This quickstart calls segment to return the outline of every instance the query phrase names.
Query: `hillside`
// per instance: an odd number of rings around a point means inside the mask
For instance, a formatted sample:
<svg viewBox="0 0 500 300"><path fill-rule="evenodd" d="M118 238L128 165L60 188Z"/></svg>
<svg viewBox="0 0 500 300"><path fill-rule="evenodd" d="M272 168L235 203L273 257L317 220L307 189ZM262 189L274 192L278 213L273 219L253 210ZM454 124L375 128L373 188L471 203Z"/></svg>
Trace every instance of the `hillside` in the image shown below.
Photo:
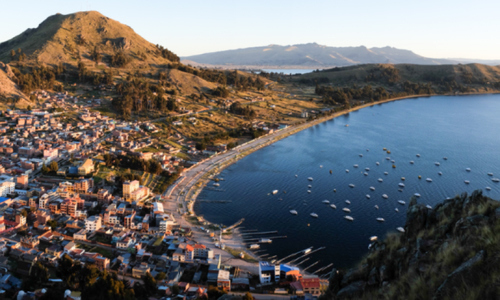
<svg viewBox="0 0 500 300"><path fill-rule="evenodd" d="M498 250L500 246L500 202L488 198L479 191L475 191L469 196L465 193L452 199L448 199L431 209L417 202L416 198L412 198L407 213L407 218L404 233L389 233L384 240L373 243L369 254L357 267L346 271L334 270L330 279L330 287L322 299L500 299L500 256Z"/></svg>
<svg viewBox="0 0 500 300"><path fill-rule="evenodd" d="M11 104L19 108L25 108L32 103L24 93L22 93L17 85L14 81L16 76L12 72L10 66L0 62L0 103L7 105Z"/></svg>
<svg viewBox="0 0 500 300"><path fill-rule="evenodd" d="M400 63L435 65L456 63L449 60L434 59L422 57L408 50L397 49L392 47L374 48L367 48L363 46L355 47L329 47L313 43L288 46L272 45L261 47L256 47L208 53L198 55L183 57L183 61L192 63L216 65L223 66L235 66L262 67L271 66L276 68L285 67L320 68L324 68L338 66L347 66L359 64L375 63L379 63L402 64Z"/></svg>
<svg viewBox="0 0 500 300"><path fill-rule="evenodd" d="M56 65L60 63L70 64L76 66L79 60L83 61L92 59L91 55L95 48L102 56L101 60L106 63L119 51L130 57L131 65L137 67L155 64L164 64L171 61L162 56L159 49L134 32L132 28L109 18L95 11L90 11L65 15L57 14L49 17L36 28L27 30L12 39L0 44L0 60L6 62L12 61L11 51L20 49L26 56L25 60L31 60L50 65ZM16 52L15 60L20 56Z"/></svg>

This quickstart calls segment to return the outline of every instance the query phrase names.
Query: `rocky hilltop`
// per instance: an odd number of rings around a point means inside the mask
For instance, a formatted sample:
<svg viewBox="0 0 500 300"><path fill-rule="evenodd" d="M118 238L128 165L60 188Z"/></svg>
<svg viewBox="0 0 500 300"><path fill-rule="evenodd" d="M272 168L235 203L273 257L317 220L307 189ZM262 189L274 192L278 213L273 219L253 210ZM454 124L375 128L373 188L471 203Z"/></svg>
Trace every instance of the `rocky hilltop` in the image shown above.
<svg viewBox="0 0 500 300"><path fill-rule="evenodd" d="M500 299L500 202L485 197L479 189L469 196L465 193L452 199L448 199L431 209L417 202L417 198L412 198L407 213L407 219L404 233L391 233L382 241L374 242L368 255L357 267L346 271L334 270L330 279L329 289L321 298L326 299Z"/></svg>

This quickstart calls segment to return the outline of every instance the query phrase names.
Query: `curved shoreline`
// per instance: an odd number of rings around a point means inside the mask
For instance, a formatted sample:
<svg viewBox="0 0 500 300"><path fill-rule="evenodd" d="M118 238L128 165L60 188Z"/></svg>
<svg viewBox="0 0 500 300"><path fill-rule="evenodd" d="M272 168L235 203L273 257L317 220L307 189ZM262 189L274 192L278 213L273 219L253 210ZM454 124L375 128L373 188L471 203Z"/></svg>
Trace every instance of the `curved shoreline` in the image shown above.
<svg viewBox="0 0 500 300"><path fill-rule="evenodd" d="M458 96L492 94L498 94L498 92L487 92L483 93L472 93L462 94L440 95L436 94L416 95L395 98L374 102L370 102L345 110L340 111L308 122L297 124L250 141L244 144L240 145L229 151L210 157L201 163L194 166L189 170L196 174L192 178L185 177L180 180L178 188L183 189L183 193L178 196L179 203L186 203L188 212L193 216L197 216L194 212L193 207L199 194L212 179L215 176L228 166L236 162L240 159L258 150L284 138L303 130L343 115L365 108L376 105L400 100L418 98L426 98L434 96ZM246 250L254 259L259 260L258 256ZM241 249L247 250L242 242ZM188 179L185 184L180 184L186 179ZM237 230L232 234L237 235Z"/></svg>

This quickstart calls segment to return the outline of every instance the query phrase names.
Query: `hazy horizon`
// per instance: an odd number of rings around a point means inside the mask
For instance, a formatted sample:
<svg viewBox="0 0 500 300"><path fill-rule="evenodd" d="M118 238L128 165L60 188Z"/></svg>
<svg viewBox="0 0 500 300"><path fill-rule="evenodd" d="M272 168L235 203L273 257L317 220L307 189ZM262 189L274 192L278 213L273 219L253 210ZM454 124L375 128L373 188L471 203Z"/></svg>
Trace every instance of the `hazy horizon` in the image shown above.
<svg viewBox="0 0 500 300"><path fill-rule="evenodd" d="M57 13L68 14L80 11L94 10L131 27L140 35L155 44L160 44L182 57L205 53L275 44L280 45L306 44L314 42L331 47L354 47L363 45L368 48L388 46L412 51L417 54L428 58L495 60L500 59L500 42L493 38L493 28L499 28L500 21L496 16L500 3L491 1L480 1L473 4L446 0L441 2L421 1L417 5L395 1L386 1L382 4L369 1L358 1L354 3L335 3L331 1L318 1L313 5L298 1L255 1L251 4L220 1L216 4L200 1L194 1L187 3L151 1L146 5L138 6L135 2L103 1L90 0L69 2L58 0L40 2L31 0L20 3L11 2L4 7L1 23L0 42L6 41L30 28L35 28L48 17Z"/></svg>

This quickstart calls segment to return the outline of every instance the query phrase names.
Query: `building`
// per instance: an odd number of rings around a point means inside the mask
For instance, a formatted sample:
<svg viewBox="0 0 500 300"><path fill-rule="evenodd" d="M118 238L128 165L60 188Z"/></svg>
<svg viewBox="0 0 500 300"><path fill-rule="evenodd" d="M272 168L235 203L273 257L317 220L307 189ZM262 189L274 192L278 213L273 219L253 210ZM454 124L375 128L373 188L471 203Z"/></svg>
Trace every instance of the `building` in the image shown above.
<svg viewBox="0 0 500 300"><path fill-rule="evenodd" d="M220 289L227 291L231 291L231 285L230 276L230 272L225 270L219 270L217 278L217 287Z"/></svg>
<svg viewBox="0 0 500 300"><path fill-rule="evenodd" d="M303 278L299 280L302 286L304 293L308 293L313 295L314 296L318 296L321 294L321 290L320 279L317 277L313 277L311 278Z"/></svg>
<svg viewBox="0 0 500 300"><path fill-rule="evenodd" d="M43 152L43 157L46 162L47 163L48 163L56 159L57 159L58 155L58 149L50 148L52 149L45 149Z"/></svg>
<svg viewBox="0 0 500 300"><path fill-rule="evenodd" d="M29 176L26 174L24 174L17 177L17 186L21 189L27 189L28 187L29 180Z"/></svg>
<svg viewBox="0 0 500 300"><path fill-rule="evenodd" d="M101 217L95 215L90 217L85 220L85 227L86 231L91 232L93 232L101 228Z"/></svg>
<svg viewBox="0 0 500 300"><path fill-rule="evenodd" d="M14 179L13 177L8 175L3 174L1 175L0 176L0 197L4 197L14 192L15 190L15 186Z"/></svg>
<svg viewBox="0 0 500 300"><path fill-rule="evenodd" d="M262 284L274 282L278 282L280 279L280 266L271 264L268 262L264 261L260 261L259 264L259 275L260 283Z"/></svg>
<svg viewBox="0 0 500 300"><path fill-rule="evenodd" d="M85 229L82 229L77 232L73 234L74 241L75 240L86 240L86 236L87 232Z"/></svg>
<svg viewBox="0 0 500 300"><path fill-rule="evenodd" d="M132 269L132 277L137 278L141 278L146 275L147 272L150 272L150 268L147 263L143 262L140 265L136 266Z"/></svg>
<svg viewBox="0 0 500 300"><path fill-rule="evenodd" d="M130 228L135 226L132 225L134 225L133 221L135 216L135 211L132 212L132 213L124 217L124 227L126 228Z"/></svg>
<svg viewBox="0 0 500 300"><path fill-rule="evenodd" d="M88 178L90 179L84 179L76 181L73 186L74 191L78 193L88 193L89 189L94 187L94 182L92 178Z"/></svg>
<svg viewBox="0 0 500 300"><path fill-rule="evenodd" d="M93 172L94 172L94 164L92 160L90 159L86 159L83 164L78 167L78 175L84 176Z"/></svg>
<svg viewBox="0 0 500 300"><path fill-rule="evenodd" d="M110 260L107 258L100 256L99 256L94 259L95 261L96 266L101 272L105 270L109 269Z"/></svg>
<svg viewBox="0 0 500 300"><path fill-rule="evenodd" d="M194 258L195 259L212 259L213 257L213 250L212 250L204 245L200 244L196 244L193 246L194 250L194 254L193 252Z"/></svg>
<svg viewBox="0 0 500 300"><path fill-rule="evenodd" d="M150 192L149 188L147 187L141 186L139 185L139 181L135 180L133 181L125 181L123 184L123 196L125 200L130 201L137 201L149 196Z"/></svg>

